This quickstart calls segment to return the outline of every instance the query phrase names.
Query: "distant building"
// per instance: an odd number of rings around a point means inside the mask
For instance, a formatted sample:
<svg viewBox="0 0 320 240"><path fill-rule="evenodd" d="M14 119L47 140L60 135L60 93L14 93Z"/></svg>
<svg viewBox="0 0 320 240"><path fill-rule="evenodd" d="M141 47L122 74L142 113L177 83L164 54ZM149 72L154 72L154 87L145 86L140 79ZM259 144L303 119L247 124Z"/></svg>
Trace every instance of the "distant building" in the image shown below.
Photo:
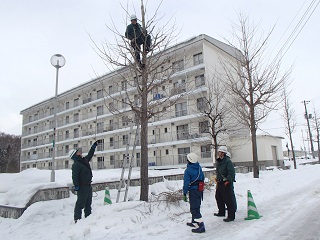
<svg viewBox="0 0 320 240"><path fill-rule="evenodd" d="M151 93L149 97L150 101L157 101L172 95L185 94L172 106L167 108L165 114L156 116L149 121L149 135L148 139L149 155L149 166L186 164L186 154L194 152L199 155L202 163L213 163L213 152L210 146L212 141L208 132L208 121L199 112L202 106L201 99L208 91L207 82L212 80L213 69L221 66L219 62L219 55L228 58L236 63L235 49L206 35L200 35L167 49L168 54L174 54L177 60L171 64L175 72L171 81L166 82L162 87ZM128 68L123 68L92 80L58 95L57 130L55 164L55 169L71 168L72 162L67 153L72 149L80 147L85 155L96 138L100 140L92 164L93 169L116 168L120 167L125 155L126 146L129 140L133 145L134 132L130 135L130 123L129 119L133 119L131 110L125 103L126 93L135 98L135 104L140 105L135 86L138 79L129 73ZM53 132L54 98L50 98L21 111L23 116L21 154L21 170L28 168L51 169ZM230 140L229 144L235 148L232 160L236 163L252 162L246 146L246 151L236 150L239 146ZM138 140L134 158L133 166L140 166L140 149ZM244 126L242 131L237 131L237 136L249 140L249 132ZM275 149L268 147L264 160L273 160L271 154ZM278 160L282 159L282 149L277 144L276 155ZM114 114L113 109L117 110L123 114ZM259 150L262 145L258 144ZM126 80L122 77L126 75Z"/></svg>

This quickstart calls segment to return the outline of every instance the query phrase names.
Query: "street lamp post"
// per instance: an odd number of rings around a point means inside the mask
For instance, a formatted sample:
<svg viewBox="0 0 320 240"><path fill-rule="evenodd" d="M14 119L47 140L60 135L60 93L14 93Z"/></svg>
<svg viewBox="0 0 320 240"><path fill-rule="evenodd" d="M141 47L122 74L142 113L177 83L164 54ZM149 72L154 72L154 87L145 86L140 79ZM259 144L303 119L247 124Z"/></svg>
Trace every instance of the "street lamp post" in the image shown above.
<svg viewBox="0 0 320 240"><path fill-rule="evenodd" d="M50 60L51 64L56 68L56 86L55 90L54 107L54 116L53 142L52 161L51 181L51 182L55 182L55 155L56 149L55 145L56 139L56 132L57 122L56 120L58 108L57 104L58 84L58 78L59 68L63 67L65 65L66 61L64 57L60 54L56 54L52 56Z"/></svg>

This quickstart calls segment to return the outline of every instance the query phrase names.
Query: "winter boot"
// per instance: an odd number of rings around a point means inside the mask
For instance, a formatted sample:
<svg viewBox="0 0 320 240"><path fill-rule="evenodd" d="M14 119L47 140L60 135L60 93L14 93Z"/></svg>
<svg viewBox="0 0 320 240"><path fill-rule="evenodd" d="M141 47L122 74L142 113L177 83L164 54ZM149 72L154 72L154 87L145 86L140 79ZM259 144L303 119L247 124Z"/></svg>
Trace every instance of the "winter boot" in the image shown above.
<svg viewBox="0 0 320 240"><path fill-rule="evenodd" d="M194 222L187 222L186 225L192 227L197 227L196 223L197 225L197 223L193 221Z"/></svg>
<svg viewBox="0 0 320 240"><path fill-rule="evenodd" d="M192 229L192 232L197 233L201 233L205 232L205 229L204 222L200 222L199 224L198 222L194 225L198 225L196 227L198 228Z"/></svg>

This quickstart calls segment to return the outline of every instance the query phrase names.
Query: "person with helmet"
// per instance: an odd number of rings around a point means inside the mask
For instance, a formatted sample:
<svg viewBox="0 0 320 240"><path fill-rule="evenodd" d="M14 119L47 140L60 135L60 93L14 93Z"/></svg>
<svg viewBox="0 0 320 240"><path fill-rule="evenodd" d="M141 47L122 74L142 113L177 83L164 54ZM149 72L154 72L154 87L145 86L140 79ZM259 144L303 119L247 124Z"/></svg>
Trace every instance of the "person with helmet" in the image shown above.
<svg viewBox="0 0 320 240"><path fill-rule="evenodd" d="M189 193L190 212L192 216L192 221L187 223L188 226L193 227L192 232L196 233L200 233L205 232L205 228L204 223L202 220L202 216L200 210L201 202L203 198L204 175L201 167L198 161L198 157L196 153L191 153L187 155L188 164L187 162L187 167L184 173L183 194L183 200L187 203L187 193ZM200 183L200 188L198 187Z"/></svg>
<svg viewBox="0 0 320 240"><path fill-rule="evenodd" d="M74 162L72 166L72 177L74 189L77 193L77 199L74 210L74 219L75 223L81 218L82 212L83 207L84 211L85 218L91 214L92 192L91 182L92 180L92 171L89 162L92 158L94 154L95 150L97 146L97 140L91 147L88 153L89 154L82 158L82 151L79 149L74 149L69 152L70 157Z"/></svg>
<svg viewBox="0 0 320 240"><path fill-rule="evenodd" d="M220 146L218 149L218 157L216 163L216 176L217 184L215 196L218 208L218 213L214 213L214 216L223 217L225 216L226 208L227 207L228 214L227 218L223 219L226 222L235 221L235 214L237 207L235 195L234 190L233 182L235 182L235 169L233 164L229 157L230 153L227 150L227 146Z"/></svg>
<svg viewBox="0 0 320 240"><path fill-rule="evenodd" d="M137 21L137 18L134 14L130 16L131 24L128 25L126 29L125 36L127 38L131 41L131 45L134 50L135 57L137 62L142 66L141 60L140 59L141 45L143 45L143 52L148 53L150 50L151 43L151 39L150 35L148 35L146 31L145 34L141 26Z"/></svg>

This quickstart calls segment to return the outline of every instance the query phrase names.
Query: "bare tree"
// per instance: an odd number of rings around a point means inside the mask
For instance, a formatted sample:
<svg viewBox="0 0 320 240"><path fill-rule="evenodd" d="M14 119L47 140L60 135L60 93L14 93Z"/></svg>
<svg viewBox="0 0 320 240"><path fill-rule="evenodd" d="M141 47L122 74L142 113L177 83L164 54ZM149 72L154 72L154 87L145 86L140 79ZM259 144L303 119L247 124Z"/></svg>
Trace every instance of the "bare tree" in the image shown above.
<svg viewBox="0 0 320 240"><path fill-rule="evenodd" d="M228 41L230 45L239 50L241 54L238 55L239 65L234 65L229 59L220 59L223 66L224 81L227 86L227 90L230 95L230 99L234 100L234 113L238 120L241 121L249 127L251 136L253 161L253 174L254 178L259 178L259 173L256 132L259 123L266 119L269 113L275 109L281 98L282 88L287 77L288 73L280 74L280 68L281 56L267 63L267 56L265 51L273 29L268 33L266 37L261 36L257 40L257 28L249 23L248 18L240 14L239 17L239 26L235 25L233 29L233 35L237 43L234 44Z"/></svg>
<svg viewBox="0 0 320 240"><path fill-rule="evenodd" d="M297 168L295 154L294 150L292 133L294 132L296 126L295 117L295 112L289 100L289 94L286 89L286 87L284 87L283 94L283 105L284 111L283 115L282 115L285 122L285 132L286 134L289 138L290 142L290 146L292 154L292 158L294 162L294 166L295 170ZM290 159L289 153L288 156Z"/></svg>
<svg viewBox="0 0 320 240"><path fill-rule="evenodd" d="M130 107L130 112L120 112L113 106L108 105L109 110L116 114L121 114L128 117L133 112L136 119L136 123L141 125L140 137L141 151L140 177L141 183L140 200L148 202L148 120L165 112L167 108L174 105L183 94L178 91L171 91L163 86L169 83L174 72L179 70L180 64L174 61L175 57L174 52L170 51L170 46L175 38L176 29L174 25L169 28L171 19L161 27L158 23L160 20L157 11L147 20L147 10L144 4L143 0L141 0L141 15L137 18L141 20L141 25L143 34L146 38L147 34L151 35L152 41L151 47L149 53L145 50L145 43L139 53L141 56L141 63L137 61L136 54L129 40L123 35L122 31L118 31L115 26L107 26L109 30L113 32L116 44L106 41L101 48L95 42L96 51L105 62L107 67L115 69L120 67L125 71L117 71L118 76L121 76L125 97L124 99L117 98L105 91L112 100L124 104ZM136 88L135 92L127 90L129 87ZM128 15L130 14L124 9ZM153 96L161 96L158 98Z"/></svg>
<svg viewBox="0 0 320 240"><path fill-rule="evenodd" d="M206 121L202 122L200 127L201 131L207 132L211 135L212 140L211 144L214 150L215 160L217 157L217 150L227 133L232 131L229 125L230 119L225 116L229 112L230 108L224 98L225 87L216 74L215 73L211 79L206 78L208 88L207 92L204 93L202 98L198 99L197 103L197 107L201 115L203 115Z"/></svg>

